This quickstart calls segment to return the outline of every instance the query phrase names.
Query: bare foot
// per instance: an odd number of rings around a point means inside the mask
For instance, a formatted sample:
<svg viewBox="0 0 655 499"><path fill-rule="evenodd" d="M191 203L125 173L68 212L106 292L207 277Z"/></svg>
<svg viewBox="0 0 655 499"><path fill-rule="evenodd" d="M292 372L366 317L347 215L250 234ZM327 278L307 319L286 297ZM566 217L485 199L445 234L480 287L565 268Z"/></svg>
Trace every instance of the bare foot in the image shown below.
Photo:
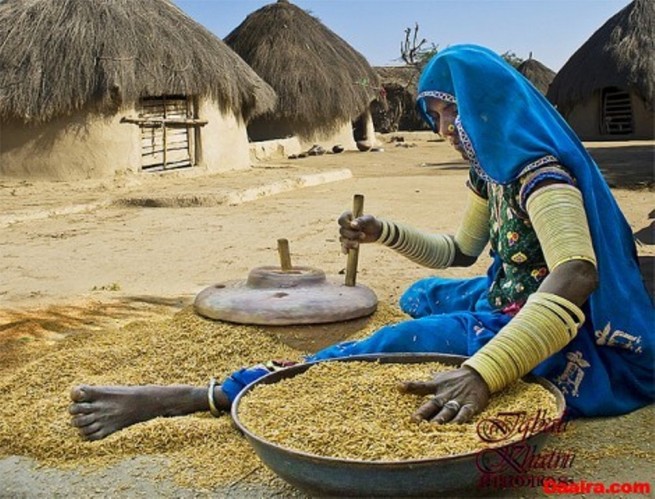
<svg viewBox="0 0 655 499"><path fill-rule="evenodd" d="M165 386L150 385L140 386L95 386L81 385L73 388L70 395L73 402L70 406L71 424L77 428L81 437L87 440L99 440L117 431L137 423L160 417L179 416L209 410L207 395L207 389L183 385ZM229 410L229 403L219 386L215 388L215 401L218 409Z"/></svg>

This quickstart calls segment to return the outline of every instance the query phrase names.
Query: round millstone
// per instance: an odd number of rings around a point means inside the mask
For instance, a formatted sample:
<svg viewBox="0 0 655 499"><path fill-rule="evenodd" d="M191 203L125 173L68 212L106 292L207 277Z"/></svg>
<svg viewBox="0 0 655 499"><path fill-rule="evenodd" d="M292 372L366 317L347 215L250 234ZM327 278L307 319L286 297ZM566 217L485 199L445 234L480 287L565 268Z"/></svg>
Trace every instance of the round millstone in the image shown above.
<svg viewBox="0 0 655 499"><path fill-rule="evenodd" d="M376 310L378 298L370 288L360 285L348 286L336 280L328 279L322 270L309 267L298 267L285 271L278 267L271 266L254 268L246 280L229 281L208 287L197 295L194 305L196 312L208 318L244 324L269 325L283 325L316 324L345 321L370 315Z"/></svg>

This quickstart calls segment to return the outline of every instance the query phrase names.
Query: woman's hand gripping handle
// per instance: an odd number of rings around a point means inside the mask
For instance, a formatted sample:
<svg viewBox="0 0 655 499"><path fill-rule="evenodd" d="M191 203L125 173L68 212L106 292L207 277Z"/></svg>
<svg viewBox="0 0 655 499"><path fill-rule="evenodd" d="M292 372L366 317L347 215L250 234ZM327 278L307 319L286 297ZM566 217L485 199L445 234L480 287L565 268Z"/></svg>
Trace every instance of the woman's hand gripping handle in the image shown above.
<svg viewBox="0 0 655 499"><path fill-rule="evenodd" d="M351 211L346 211L337 219L340 227L340 240L343 254L347 254L349 249L354 249L358 248L360 243L371 243L378 240L382 231L382 223L375 217L371 215L366 215L353 219L353 215Z"/></svg>

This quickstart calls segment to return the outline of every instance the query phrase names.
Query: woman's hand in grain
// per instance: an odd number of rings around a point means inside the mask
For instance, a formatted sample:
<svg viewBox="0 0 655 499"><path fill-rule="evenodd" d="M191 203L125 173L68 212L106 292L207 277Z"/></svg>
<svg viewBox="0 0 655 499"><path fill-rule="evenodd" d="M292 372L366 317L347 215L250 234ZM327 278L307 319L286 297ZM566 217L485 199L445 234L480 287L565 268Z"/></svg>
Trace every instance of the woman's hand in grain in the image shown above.
<svg viewBox="0 0 655 499"><path fill-rule="evenodd" d="M340 228L340 240L343 252L347 253L349 249L357 249L360 243L370 243L378 240L382 231L382 223L372 215L364 215L353 220L352 212L346 211L339 217L338 221Z"/></svg>
<svg viewBox="0 0 655 499"><path fill-rule="evenodd" d="M401 383L398 388L401 392L422 395L433 395L433 397L425 403L412 415L412 419L417 422L424 420L440 424L451 422L458 423L465 423L470 421L472 417L482 411L489 404L490 392L486 383L477 372L465 366L455 370L436 374L432 381L410 381Z"/></svg>

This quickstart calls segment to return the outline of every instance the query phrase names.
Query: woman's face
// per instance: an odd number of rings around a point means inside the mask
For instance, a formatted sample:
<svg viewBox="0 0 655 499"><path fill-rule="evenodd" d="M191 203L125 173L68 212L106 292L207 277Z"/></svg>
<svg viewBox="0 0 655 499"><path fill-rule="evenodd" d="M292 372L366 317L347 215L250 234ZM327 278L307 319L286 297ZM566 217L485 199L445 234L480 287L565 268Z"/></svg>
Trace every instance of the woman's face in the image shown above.
<svg viewBox="0 0 655 499"><path fill-rule="evenodd" d="M435 133L439 133L442 137L447 138L452 146L461 154L464 159L469 159L461 143L455 122L458 114L456 104L447 102L436 98L426 98L426 112L438 125L438 130L435 130Z"/></svg>

